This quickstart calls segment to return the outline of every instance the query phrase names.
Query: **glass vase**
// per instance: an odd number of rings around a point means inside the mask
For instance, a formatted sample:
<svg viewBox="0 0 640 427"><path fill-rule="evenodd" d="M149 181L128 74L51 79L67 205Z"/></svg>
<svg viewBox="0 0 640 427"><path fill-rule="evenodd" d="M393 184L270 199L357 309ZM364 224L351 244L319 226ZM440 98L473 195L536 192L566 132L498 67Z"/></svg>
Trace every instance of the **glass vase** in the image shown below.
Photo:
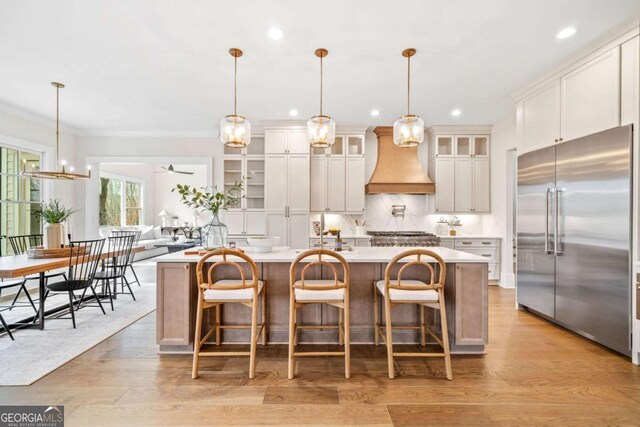
<svg viewBox="0 0 640 427"><path fill-rule="evenodd" d="M212 250L225 247L228 247L228 227L220 221L218 213L214 213L210 222L202 228L202 243L205 250Z"/></svg>

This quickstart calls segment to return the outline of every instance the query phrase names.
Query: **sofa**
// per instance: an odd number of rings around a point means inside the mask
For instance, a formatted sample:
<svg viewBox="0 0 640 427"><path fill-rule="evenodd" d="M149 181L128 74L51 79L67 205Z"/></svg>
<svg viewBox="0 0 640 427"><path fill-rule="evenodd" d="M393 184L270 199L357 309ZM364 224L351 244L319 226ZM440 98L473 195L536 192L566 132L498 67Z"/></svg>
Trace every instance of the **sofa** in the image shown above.
<svg viewBox="0 0 640 427"><path fill-rule="evenodd" d="M140 239L137 246L143 246L145 250L134 255L134 262L168 253L168 249L165 247L157 248L156 245L172 242L172 237L162 235L161 227L147 226L142 225L140 226L114 227L101 227L99 230L99 234L101 238L106 238L110 237L113 231L141 231Z"/></svg>

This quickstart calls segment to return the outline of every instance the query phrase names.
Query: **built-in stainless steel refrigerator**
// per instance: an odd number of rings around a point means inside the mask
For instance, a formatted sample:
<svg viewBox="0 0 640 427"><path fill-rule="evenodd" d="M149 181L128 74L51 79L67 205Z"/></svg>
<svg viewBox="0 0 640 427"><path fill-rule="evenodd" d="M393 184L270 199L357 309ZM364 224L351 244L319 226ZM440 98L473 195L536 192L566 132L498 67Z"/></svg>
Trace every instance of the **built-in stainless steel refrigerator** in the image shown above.
<svg viewBox="0 0 640 427"><path fill-rule="evenodd" d="M520 305L544 317L625 355L631 354L631 275L630 250L631 242L632 126L624 126L518 156L517 243L517 300Z"/></svg>

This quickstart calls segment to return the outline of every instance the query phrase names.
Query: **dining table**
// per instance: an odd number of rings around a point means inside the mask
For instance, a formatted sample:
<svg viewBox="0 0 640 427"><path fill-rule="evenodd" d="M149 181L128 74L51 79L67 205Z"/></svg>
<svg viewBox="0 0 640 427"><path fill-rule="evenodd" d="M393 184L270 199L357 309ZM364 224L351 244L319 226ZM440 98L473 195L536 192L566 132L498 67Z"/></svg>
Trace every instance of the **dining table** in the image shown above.
<svg viewBox="0 0 640 427"><path fill-rule="evenodd" d="M28 276L38 275L39 287L38 291L39 295L38 311L37 315L30 319L26 319L30 323L13 323L18 324L24 327L44 329L45 321L44 297L46 288L46 282L45 277L47 272L60 269L67 268L70 266L70 257L50 258L31 258L26 254L4 256L0 257L0 279L15 279L24 278ZM105 248L101 254L100 259L107 259L115 257L118 254L114 251L110 251ZM131 252L136 253L146 250L144 246L134 246ZM73 258L77 260L83 258Z"/></svg>

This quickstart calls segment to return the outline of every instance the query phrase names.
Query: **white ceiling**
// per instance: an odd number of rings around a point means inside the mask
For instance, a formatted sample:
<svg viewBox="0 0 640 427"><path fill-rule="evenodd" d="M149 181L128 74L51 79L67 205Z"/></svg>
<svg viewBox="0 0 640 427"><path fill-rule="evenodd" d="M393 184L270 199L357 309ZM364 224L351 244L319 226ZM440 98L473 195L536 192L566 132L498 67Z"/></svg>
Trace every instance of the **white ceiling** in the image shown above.
<svg viewBox="0 0 640 427"><path fill-rule="evenodd" d="M61 95L61 122L78 130L116 132L214 132L222 116L232 113L233 61L227 52L230 47L240 47L246 52L239 62L239 112L253 121L289 119L289 109L297 108L301 120L318 113L319 62L312 52L319 46L331 51L325 62L325 111L340 125L367 125L390 124L406 110L406 63L400 52L408 46L419 50L412 62L413 112L422 116L427 124L491 124L509 112L512 92L615 26L640 13L639 0L393 0L321 0L218 1L196 0L111 0L34 0L0 2L0 104L52 120L55 113L55 92L48 82L56 80L67 84ZM578 29L576 36L560 42L554 35L568 25ZM265 35L272 25L283 29L284 38L276 42ZM450 117L453 107L464 112L459 118ZM381 110L379 118L369 116L372 108Z"/></svg>

